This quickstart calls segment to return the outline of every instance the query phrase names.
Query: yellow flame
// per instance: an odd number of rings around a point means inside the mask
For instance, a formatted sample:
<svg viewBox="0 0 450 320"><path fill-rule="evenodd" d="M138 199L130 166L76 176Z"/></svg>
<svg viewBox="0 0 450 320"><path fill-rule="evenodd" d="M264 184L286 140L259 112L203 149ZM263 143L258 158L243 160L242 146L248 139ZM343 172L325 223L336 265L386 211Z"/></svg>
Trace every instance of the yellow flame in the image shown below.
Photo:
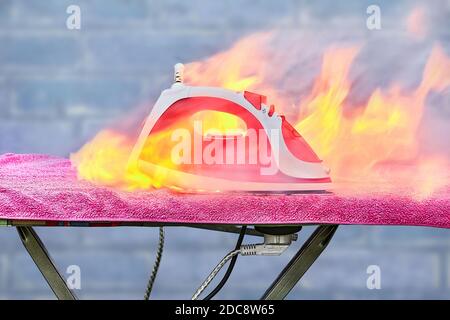
<svg viewBox="0 0 450 320"><path fill-rule="evenodd" d="M203 135L212 134L228 134L232 133L239 134L245 134L246 130L246 125L244 121L240 118L232 114L216 111L200 111L191 116L191 121L197 121L201 122L203 132L198 133Z"/></svg>
<svg viewBox="0 0 450 320"><path fill-rule="evenodd" d="M143 188L147 188L151 186L152 179L140 172L135 168L130 168L126 170L128 159L133 145L126 136L110 130L103 130L94 137L91 141L87 143L76 153L71 155L72 164L76 166L78 171L78 176L84 179L100 184L127 189Z"/></svg>

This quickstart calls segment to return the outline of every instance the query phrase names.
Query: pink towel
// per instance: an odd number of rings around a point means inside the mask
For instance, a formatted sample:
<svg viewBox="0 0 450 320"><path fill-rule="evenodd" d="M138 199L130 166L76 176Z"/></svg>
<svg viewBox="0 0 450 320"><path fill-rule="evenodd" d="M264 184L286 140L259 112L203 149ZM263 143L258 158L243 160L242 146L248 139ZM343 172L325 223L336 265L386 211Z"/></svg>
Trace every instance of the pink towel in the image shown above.
<svg viewBox="0 0 450 320"><path fill-rule="evenodd" d="M142 222L240 224L340 224L414 225L450 228L450 187L423 200L415 199L405 193L356 193L265 195L231 193L227 194L177 194L166 190L127 192L94 185L86 181L79 181L69 160L45 155L25 155L7 154L0 156L0 219L17 220L108 222Z"/></svg>

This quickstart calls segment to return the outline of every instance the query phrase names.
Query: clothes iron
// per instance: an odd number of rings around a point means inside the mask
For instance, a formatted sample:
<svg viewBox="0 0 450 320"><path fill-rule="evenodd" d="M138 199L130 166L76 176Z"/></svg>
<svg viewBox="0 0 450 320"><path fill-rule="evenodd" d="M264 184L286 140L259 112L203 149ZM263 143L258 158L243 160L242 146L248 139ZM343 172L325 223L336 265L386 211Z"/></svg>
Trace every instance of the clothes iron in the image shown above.
<svg viewBox="0 0 450 320"><path fill-rule="evenodd" d="M171 88L163 91L144 123L140 134L129 158L128 167L141 171L152 178L154 187L166 187L189 192L200 191L212 192L217 191L284 192L323 191L330 189L331 183L329 171L305 140L287 120L276 112L273 105L268 105L265 96L250 92L236 92L221 88L188 86L183 83L183 64L176 64L174 82ZM234 117L233 125L239 122L239 126L224 132L222 128L230 122L230 117ZM211 120L206 127L202 121L208 117L222 130L211 129ZM210 112L217 114L211 118L204 112Z"/></svg>

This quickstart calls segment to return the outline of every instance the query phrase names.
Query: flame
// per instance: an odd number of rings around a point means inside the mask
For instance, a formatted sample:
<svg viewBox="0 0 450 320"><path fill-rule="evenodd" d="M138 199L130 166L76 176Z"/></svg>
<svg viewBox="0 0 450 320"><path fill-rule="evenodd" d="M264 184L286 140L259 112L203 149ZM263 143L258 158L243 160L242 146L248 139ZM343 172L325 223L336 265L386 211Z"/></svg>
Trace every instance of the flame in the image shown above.
<svg viewBox="0 0 450 320"><path fill-rule="evenodd" d="M276 48L267 49L274 33L259 33L243 38L228 50L201 61L186 65L186 82L192 85L202 85L217 86L239 91L248 90L265 94L278 105L277 112L290 114L295 126L331 170L334 181L365 182L375 189L379 184L388 185L395 192L396 188L412 188L416 197L420 199L428 197L440 188L448 185L448 154L424 154L419 145L419 130L425 110L427 96L431 92L442 92L450 87L450 60L438 43L434 46L428 58L419 84L415 89L405 90L399 82L387 88L376 88L369 96L366 103L353 104L349 98L353 83L348 76L361 47L334 45L324 51L320 70L309 92L303 96L300 103L282 94L275 82L280 81L287 68L276 54ZM71 156L80 177L98 183L130 189L156 187L163 185L165 172L150 178L135 169L125 170L127 158L134 143L124 134L108 130L100 133L79 151ZM205 120L210 128L217 127L218 122L223 124L218 130L243 127L237 118L225 114L197 114L193 116ZM147 144L143 150L158 159L158 151L165 136L163 132L160 137Z"/></svg>
<svg viewBox="0 0 450 320"><path fill-rule="evenodd" d="M272 33L261 33L250 37L240 40L228 50L203 61L190 63L187 67L186 82L193 85L202 85L219 86L236 91L242 91L246 89L260 84L262 79L261 74L264 70L260 62L264 61L268 58L263 50L257 50L271 38ZM258 74L253 73L257 69L261 69ZM252 52L253 58L249 57Z"/></svg>
<svg viewBox="0 0 450 320"><path fill-rule="evenodd" d="M405 93L396 84L384 92L378 88L372 93L366 105L357 106L358 111L349 116L344 116L345 103L350 87L347 74L358 48L329 49L324 55L321 74L317 79L313 90L309 98L301 104L301 109L307 110L308 115L298 121L296 127L327 162L335 176L341 179L369 180L372 184L379 182L391 182L393 187L417 183L415 190L419 199L428 196L432 193L433 185L437 189L447 184L448 158L433 156L425 157L419 154L418 131L424 111L426 97L430 91L441 91L450 86L450 60L444 53L440 46L436 45L433 49L424 70L421 84L414 91ZM405 177L404 168L393 171L386 168L402 162L409 163L409 170ZM383 170L389 170L388 175L383 175Z"/></svg>
<svg viewBox="0 0 450 320"><path fill-rule="evenodd" d="M246 130L246 125L244 121L240 118L234 115L223 112L215 111L200 111L191 116L190 119L193 121L201 121L202 125L203 132L197 134L204 134L202 135L213 134L228 134L232 133L239 134L245 134Z"/></svg>
<svg viewBox="0 0 450 320"><path fill-rule="evenodd" d="M82 178L99 184L127 189L143 188L144 189L152 186L152 179L138 171L135 167L126 170L129 155L133 146L132 142L126 136L110 130L103 130L96 135L92 140L84 145L77 153L71 154L71 163L77 167L78 176Z"/></svg>

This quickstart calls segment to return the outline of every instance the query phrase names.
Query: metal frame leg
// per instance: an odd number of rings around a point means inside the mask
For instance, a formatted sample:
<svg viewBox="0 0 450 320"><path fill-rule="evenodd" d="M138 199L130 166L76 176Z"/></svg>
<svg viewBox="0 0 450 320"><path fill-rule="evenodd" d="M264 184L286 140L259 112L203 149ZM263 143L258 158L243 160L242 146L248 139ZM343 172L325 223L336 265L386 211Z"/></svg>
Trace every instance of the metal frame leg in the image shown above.
<svg viewBox="0 0 450 320"><path fill-rule="evenodd" d="M32 227L22 226L17 228L17 230L24 246L47 282L54 293L59 300L76 300L75 294L69 289L65 280L59 272L52 260L44 245Z"/></svg>
<svg viewBox="0 0 450 320"><path fill-rule="evenodd" d="M287 265L267 290L261 299L266 300L279 300L284 299L325 249L332 238L339 225L320 225L313 233ZM69 289L65 280L56 267L42 242L39 237L31 226L16 226L17 230L24 246L43 276L58 299L63 300L77 300L75 294ZM234 233L236 230L229 228L216 228L212 227L207 229ZM254 231L249 234L260 236L259 232Z"/></svg>
<svg viewBox="0 0 450 320"><path fill-rule="evenodd" d="M307 271L328 245L339 225L320 225L299 250L267 290L261 299L266 300L280 300L284 299Z"/></svg>

